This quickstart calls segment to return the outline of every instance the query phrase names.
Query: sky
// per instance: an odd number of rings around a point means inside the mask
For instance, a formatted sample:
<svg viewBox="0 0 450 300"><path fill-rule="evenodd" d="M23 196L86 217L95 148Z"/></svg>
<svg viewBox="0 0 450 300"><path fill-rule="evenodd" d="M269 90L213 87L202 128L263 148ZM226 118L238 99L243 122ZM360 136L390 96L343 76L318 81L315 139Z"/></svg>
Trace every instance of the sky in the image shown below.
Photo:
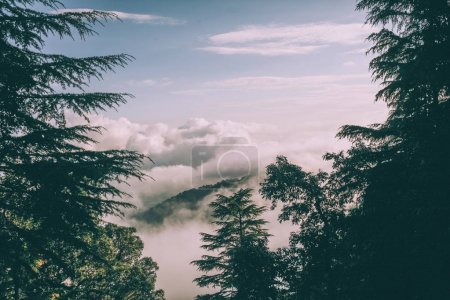
<svg viewBox="0 0 450 300"><path fill-rule="evenodd" d="M265 166L274 160L276 155L282 154L311 171L330 168L322 159L324 153L344 149L348 143L334 139L339 127L345 124L365 125L381 121L388 112L382 103L374 103L374 96L379 86L371 81L369 66L370 57L364 53L371 45L364 40L374 29L364 25L364 12L355 12L355 0L238 0L66 0L64 9L57 12L95 9L115 12L122 19L96 27L98 35L84 41L67 39L49 38L45 51L79 57L121 53L127 53L135 58L127 67L106 75L103 81L93 81L87 91L131 92L135 97L117 110L107 111L91 118L92 124L104 126L107 130L92 147L98 150L114 148L135 150L150 155L157 165L146 164L145 171L156 181L132 182L129 191L134 197L132 201L142 210L193 186L192 177L198 170L190 165L191 150L198 144L219 145L224 138L233 137L243 138L258 151L254 156L262 177ZM119 221L137 227L145 245L144 253L153 257L160 266L158 286L165 289L168 300L192 299L199 291L191 281L198 274L189 262L200 257L199 232L211 230L210 226L201 220L188 223L173 222L157 231L130 218ZM268 215L270 229L277 237L271 240L271 248L286 245L290 228L276 222L276 212ZM214 173L220 157L212 155L206 166L207 177L203 183L213 183L221 179ZM72 115L72 124L83 121ZM261 202L259 195L255 191L255 199Z"/></svg>

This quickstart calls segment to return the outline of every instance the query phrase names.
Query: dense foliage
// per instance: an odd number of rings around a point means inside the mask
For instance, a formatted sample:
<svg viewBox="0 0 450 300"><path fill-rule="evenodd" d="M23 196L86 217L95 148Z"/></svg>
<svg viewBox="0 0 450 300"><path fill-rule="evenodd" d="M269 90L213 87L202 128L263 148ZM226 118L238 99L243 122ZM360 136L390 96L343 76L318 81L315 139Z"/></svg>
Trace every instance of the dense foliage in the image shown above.
<svg viewBox="0 0 450 300"><path fill-rule="evenodd" d="M374 79L381 82L382 87L376 98L387 103L390 113L386 122L369 127L345 126L338 135L353 141L353 147L345 154L335 156L335 172L340 181L341 189L349 193L345 196L357 198L358 206L351 215L353 242L358 250L358 263L353 280L356 297L383 299L444 299L450 297L450 290L447 283L450 279L450 274L446 271L450 266L450 225L448 214L450 207L450 191L448 183L450 176L449 144L443 141L450 139L450 107L449 103L450 73L450 3L445 0L421 1L363 0L358 3L358 9L368 10L368 22L373 25L382 26L381 30L368 37L374 44L371 50L376 56L371 63Z"/></svg>
<svg viewBox="0 0 450 300"><path fill-rule="evenodd" d="M131 177L142 179L145 175L139 170L144 156L135 152L114 150L97 152L85 150L84 145L93 141L88 134L102 130L89 124L70 126L66 123L66 114L75 114L88 119L89 114L124 103L128 95L112 93L88 93L83 90L91 79L101 79L104 72L125 66L131 57L126 54L80 58L44 53L45 39L49 36L76 38L77 34L82 39L95 33L94 25L113 19L115 15L100 11L52 13L63 5L58 0L0 0L0 248L0 294L7 299L40 299L52 297L55 290L70 290L73 285L67 285L67 281L76 278L80 265L103 264L110 267L101 252L105 250L92 242L103 238L108 227L102 221L106 215L119 215L121 209L131 206L120 200L125 194L117 188L118 184ZM142 268L142 274L151 274L154 267L149 260L129 262L133 268ZM34 11L35 4L44 9Z"/></svg>

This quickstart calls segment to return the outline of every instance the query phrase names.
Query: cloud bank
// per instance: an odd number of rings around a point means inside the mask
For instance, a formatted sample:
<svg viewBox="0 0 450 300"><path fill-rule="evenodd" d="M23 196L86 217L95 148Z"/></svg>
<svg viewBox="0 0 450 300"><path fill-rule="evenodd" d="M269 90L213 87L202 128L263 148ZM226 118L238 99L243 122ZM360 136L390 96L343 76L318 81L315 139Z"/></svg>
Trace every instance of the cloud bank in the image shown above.
<svg viewBox="0 0 450 300"><path fill-rule="evenodd" d="M166 199L174 196L179 193L192 188L192 176L196 174L196 168L191 165L191 150L196 145L215 145L239 136L258 149L260 173L264 173L264 166L274 161L276 155L281 154L287 155L293 162L300 164L308 170L326 169L328 165L321 160L323 152L339 150L343 145L336 142L333 137L335 129L326 127L315 129L303 125L303 130L280 128L267 124L246 123L223 120L212 121L201 118L190 119L180 126L173 126L163 123L143 123L133 122L125 118L113 119L103 116L91 116L91 123L106 128L103 134L94 136L99 143L88 146L93 150L118 149L134 150L150 155L157 164L146 164L144 172L156 179L142 182L136 180L130 181L130 186L123 186L124 190L133 196L133 203L138 206L138 211L142 212ZM165 290L168 299L179 300L193 299L195 295L206 292L198 288L192 281L200 273L189 263L203 254L201 249L200 232L211 232L213 228L203 216L207 204L215 197L212 193L202 201L198 211L183 209L177 211L160 226L155 227L145 222L130 218L118 221L125 225L131 225L136 227L145 244L144 254L153 257L160 266L157 285ZM268 222L269 232L274 235L269 242L273 249L287 244L289 233L295 229L289 224L278 224L277 219L278 211L269 211L263 216ZM206 175L203 183L207 184L219 181L216 167L221 153L212 152L205 164ZM260 205L267 205L257 193L257 186L244 183L247 187L256 188L253 199ZM68 124L73 125L84 121L71 115ZM218 192L229 193L229 189L223 189Z"/></svg>

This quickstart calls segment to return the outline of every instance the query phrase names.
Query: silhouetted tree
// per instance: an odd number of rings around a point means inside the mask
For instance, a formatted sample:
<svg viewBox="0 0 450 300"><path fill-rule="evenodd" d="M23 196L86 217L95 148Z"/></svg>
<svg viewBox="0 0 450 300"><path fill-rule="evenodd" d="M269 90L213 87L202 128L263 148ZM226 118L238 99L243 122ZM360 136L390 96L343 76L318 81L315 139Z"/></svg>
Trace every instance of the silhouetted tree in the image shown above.
<svg viewBox="0 0 450 300"><path fill-rule="evenodd" d="M281 213L278 218L280 222L290 221L299 227L299 231L291 233L290 242L290 247L278 251L278 267L282 281L285 299L338 299L338 288L337 277L342 270L339 258L339 249L343 233L341 221L344 217L343 205L336 196L334 183L329 174L322 172L315 174L306 172L300 167L289 162L286 157L279 156L274 164L270 164L266 169L267 176L261 184L260 192L265 199L272 201L272 209L282 204Z"/></svg>
<svg viewBox="0 0 450 300"><path fill-rule="evenodd" d="M390 113L386 122L367 127L355 126L344 126L338 136L350 139L354 144L348 152L327 155L327 159L334 160L335 178L340 183L339 192L346 201L355 201L356 207L349 214L349 222L352 227L348 242L355 251L355 263L348 273L352 299L450 299L450 272L450 220L448 216L450 208L450 145L447 141L450 137L450 50L450 3L446 0L360 0L356 8L368 11L367 22L382 29L368 37L373 43L371 50L376 56L369 65L373 71L373 78L381 83L382 87L375 98L387 103Z"/></svg>
<svg viewBox="0 0 450 300"><path fill-rule="evenodd" d="M0 0L0 7L0 294L7 299L41 299L51 297L53 290L65 287L62 281L75 275L76 269L71 259L76 254L78 260L86 261L102 260L102 256L89 240L95 240L102 236L101 223L105 215L120 214L120 209L131 206L120 200L125 194L116 187L128 177L144 178L140 168L144 156L135 152L114 150L97 152L85 150L84 145L94 141L89 137L89 133L100 132L100 128L88 125L68 126L66 122L66 114L82 115L87 121L90 113L113 107L125 102L127 95L114 93L87 93L83 89L91 79L101 79L104 72L125 66L131 57L125 54L80 58L44 53L45 38L50 35L73 38L77 35L83 39L95 33L93 26L117 17L113 14L97 11L56 13L44 11L62 8L62 3L56 0ZM40 10L34 10L32 5L40 5Z"/></svg>
<svg viewBox="0 0 450 300"><path fill-rule="evenodd" d="M214 223L217 227L214 234L202 233L203 249L212 252L217 252L217 255L203 255L201 260L192 261L200 271L208 273L194 280L201 287L210 287L219 290L212 294L199 296L198 299L276 299L275 275L273 254L267 248L269 234L263 227L267 222L259 217L266 209L256 205L251 201L251 189L242 189L231 196L218 195L216 200L210 204Z"/></svg>

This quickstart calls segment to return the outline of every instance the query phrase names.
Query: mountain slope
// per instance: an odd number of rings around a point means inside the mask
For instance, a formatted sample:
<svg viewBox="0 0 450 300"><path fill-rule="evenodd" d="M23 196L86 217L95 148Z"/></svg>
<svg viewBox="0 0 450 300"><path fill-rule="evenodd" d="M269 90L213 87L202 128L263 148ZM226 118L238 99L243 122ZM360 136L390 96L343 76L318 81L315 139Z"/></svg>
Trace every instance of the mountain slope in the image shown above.
<svg viewBox="0 0 450 300"><path fill-rule="evenodd" d="M204 219L208 218L208 209L203 209L208 199L212 197L221 189L236 189L247 181L244 179L228 179L216 183L212 185L206 185L199 188L194 188L180 193L152 207L133 215L134 218L157 227L162 225L164 221L170 218L177 222L182 222L198 218Z"/></svg>

